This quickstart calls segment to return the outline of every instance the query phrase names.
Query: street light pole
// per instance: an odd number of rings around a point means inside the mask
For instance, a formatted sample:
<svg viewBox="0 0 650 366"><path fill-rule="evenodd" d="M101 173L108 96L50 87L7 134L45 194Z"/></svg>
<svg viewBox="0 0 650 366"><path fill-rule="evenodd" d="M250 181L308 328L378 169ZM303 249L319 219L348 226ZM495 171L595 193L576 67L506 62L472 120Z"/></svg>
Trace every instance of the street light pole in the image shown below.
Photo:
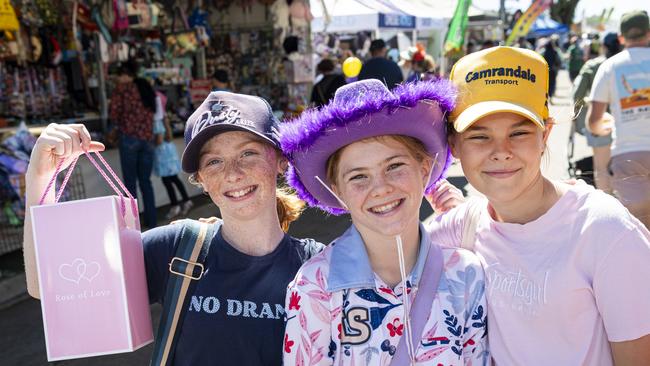
<svg viewBox="0 0 650 366"><path fill-rule="evenodd" d="M505 4L505 0L500 0L499 17L501 23L500 27L501 31L501 36L504 41L506 38L506 15Z"/></svg>

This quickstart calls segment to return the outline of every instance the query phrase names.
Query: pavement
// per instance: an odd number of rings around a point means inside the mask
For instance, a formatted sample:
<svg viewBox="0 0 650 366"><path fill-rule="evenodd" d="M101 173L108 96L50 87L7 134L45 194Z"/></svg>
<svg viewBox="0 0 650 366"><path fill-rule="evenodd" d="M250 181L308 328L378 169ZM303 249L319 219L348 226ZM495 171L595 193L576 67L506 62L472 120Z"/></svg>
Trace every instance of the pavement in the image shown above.
<svg viewBox="0 0 650 366"><path fill-rule="evenodd" d="M26 294L24 273L22 267L22 256L19 251L8 255L0 256L0 273L9 273L14 275L0 275L0 355L0 365L47 365L40 303ZM542 167L546 176L557 179L569 178L568 169L567 148L573 111L570 97L571 85L567 73L564 71L559 74L556 95L550 107L550 114L558 120L547 143L549 147ZM288 232L295 237L310 237L327 244L342 233L350 224L349 215L337 216L327 215L316 209L307 209L298 221L294 222ZM57 365L147 365L153 347L150 345L135 352L130 353L50 363ZM195 207L186 215L191 218L219 216L218 209L207 196L192 197ZM468 195L478 194L467 182L463 175L461 164L455 164L450 168L448 180ZM576 136L575 159L592 155L583 136ZM152 305L152 318L156 330L161 309L159 305ZM163 218L170 207L159 207L158 217L160 226L169 223ZM427 203L422 205L420 215L422 219L429 217L433 212Z"/></svg>

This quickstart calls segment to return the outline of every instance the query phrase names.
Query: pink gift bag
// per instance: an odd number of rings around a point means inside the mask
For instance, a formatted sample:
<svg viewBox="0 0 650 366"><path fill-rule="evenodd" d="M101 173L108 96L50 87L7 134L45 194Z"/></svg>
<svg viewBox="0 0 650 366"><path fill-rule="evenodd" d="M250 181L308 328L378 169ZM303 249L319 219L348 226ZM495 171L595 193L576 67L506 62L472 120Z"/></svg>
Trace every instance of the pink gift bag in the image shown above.
<svg viewBox="0 0 650 366"><path fill-rule="evenodd" d="M89 153L88 157L118 195L43 205L43 201L57 174L52 179L41 199L41 205L32 207L31 212L48 361L52 361L133 351L153 341L153 337L137 203L101 156L96 154L126 195L117 188ZM71 165L54 201L58 202L76 162L76 158Z"/></svg>

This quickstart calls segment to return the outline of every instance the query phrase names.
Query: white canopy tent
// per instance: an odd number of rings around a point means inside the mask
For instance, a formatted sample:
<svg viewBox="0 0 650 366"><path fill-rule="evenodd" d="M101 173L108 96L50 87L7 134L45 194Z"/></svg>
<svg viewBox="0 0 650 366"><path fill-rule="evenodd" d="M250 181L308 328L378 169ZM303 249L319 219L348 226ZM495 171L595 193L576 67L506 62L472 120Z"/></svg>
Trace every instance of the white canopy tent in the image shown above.
<svg viewBox="0 0 650 366"><path fill-rule="evenodd" d="M390 21L397 25L397 28L408 28L410 22L414 23L411 29L415 27L414 20L410 15L393 6L389 1L373 0L311 0L310 3L312 13L314 17L311 24L311 28L312 32L354 32L368 30L374 31L380 27L380 18L388 16Z"/></svg>
<svg viewBox="0 0 650 366"><path fill-rule="evenodd" d="M397 28L422 30L431 29L438 29L445 30L454 13L458 0L310 0L311 9L314 19L311 24L312 32L353 32L365 30L375 30L379 28ZM484 15L484 11L471 4L468 16ZM392 24L381 23L379 19L383 16L391 18ZM415 24L412 24L410 17L415 17Z"/></svg>
<svg viewBox="0 0 650 366"><path fill-rule="evenodd" d="M458 0L310 0L311 11L314 17L311 23L311 29L313 33L325 32L340 33L346 32L373 31L375 39L379 37L387 39L397 36L400 51L404 50L415 43L418 38L435 40L431 45L434 56L442 62L443 39L448 27L449 22L454 14ZM485 11L471 5L468 12L469 16L483 15ZM403 33L410 34L407 38Z"/></svg>

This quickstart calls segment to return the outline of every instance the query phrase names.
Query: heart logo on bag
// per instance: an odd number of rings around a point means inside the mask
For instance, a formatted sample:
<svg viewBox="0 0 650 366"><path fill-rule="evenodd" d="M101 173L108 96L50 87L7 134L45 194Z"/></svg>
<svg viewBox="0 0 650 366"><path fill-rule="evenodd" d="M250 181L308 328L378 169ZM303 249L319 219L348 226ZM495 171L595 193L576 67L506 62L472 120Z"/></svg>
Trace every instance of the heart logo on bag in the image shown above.
<svg viewBox="0 0 650 366"><path fill-rule="evenodd" d="M59 266L58 273L61 278L67 281L79 284L82 279L91 282L99 275L101 267L98 262L87 262L83 259L77 258L70 263L65 263Z"/></svg>

